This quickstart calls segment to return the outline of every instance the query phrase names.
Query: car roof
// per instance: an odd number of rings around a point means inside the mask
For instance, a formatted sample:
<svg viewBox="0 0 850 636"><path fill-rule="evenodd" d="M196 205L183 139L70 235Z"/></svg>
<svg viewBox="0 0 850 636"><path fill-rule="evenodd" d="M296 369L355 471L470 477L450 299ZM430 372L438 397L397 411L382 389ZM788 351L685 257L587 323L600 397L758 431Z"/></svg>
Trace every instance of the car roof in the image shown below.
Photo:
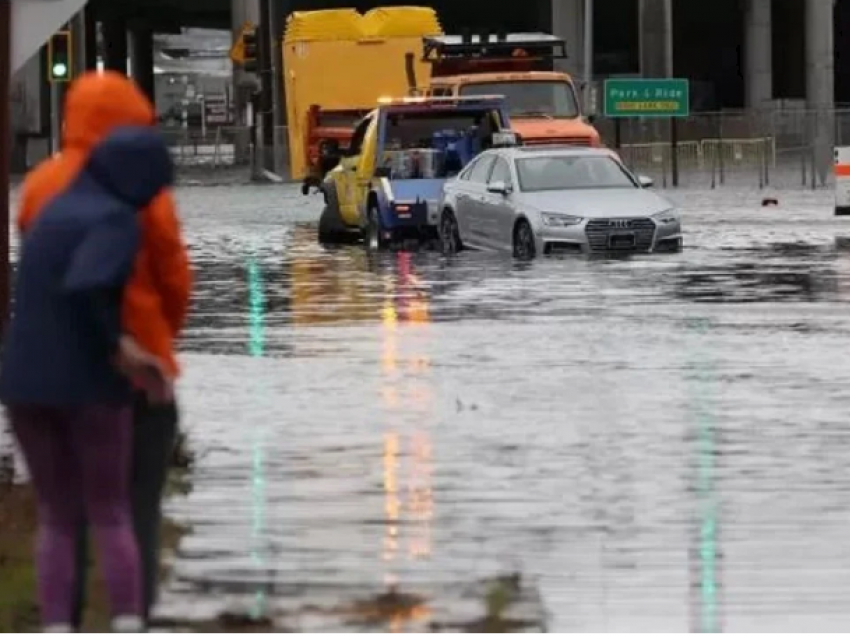
<svg viewBox="0 0 850 636"><path fill-rule="evenodd" d="M613 150L606 148L593 148L581 146L569 145L534 145L530 146L517 146L493 149L489 152L495 153L515 159L541 157L576 156L587 156L610 157L616 155Z"/></svg>

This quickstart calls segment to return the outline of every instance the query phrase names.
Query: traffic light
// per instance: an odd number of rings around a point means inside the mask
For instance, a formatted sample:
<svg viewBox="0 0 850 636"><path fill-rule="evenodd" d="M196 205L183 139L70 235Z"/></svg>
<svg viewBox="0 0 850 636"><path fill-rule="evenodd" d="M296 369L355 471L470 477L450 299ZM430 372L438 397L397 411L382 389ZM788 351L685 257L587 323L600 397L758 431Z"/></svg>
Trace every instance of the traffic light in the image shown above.
<svg viewBox="0 0 850 636"><path fill-rule="evenodd" d="M50 39L48 43L48 75L49 81L54 83L71 81L72 77L72 36L70 31L65 30L56 32Z"/></svg>
<svg viewBox="0 0 850 636"><path fill-rule="evenodd" d="M258 56L258 40L256 28L252 28L245 31L243 35L244 58L243 65L243 70L248 73L255 73L259 71Z"/></svg>

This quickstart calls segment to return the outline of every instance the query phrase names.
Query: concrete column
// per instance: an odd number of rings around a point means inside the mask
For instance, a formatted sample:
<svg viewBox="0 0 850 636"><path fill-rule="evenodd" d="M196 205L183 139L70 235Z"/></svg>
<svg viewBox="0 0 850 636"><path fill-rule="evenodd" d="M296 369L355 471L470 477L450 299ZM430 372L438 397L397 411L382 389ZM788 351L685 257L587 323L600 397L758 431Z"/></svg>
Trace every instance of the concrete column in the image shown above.
<svg viewBox="0 0 850 636"><path fill-rule="evenodd" d="M762 108L773 99L772 29L772 0L747 0L745 14L745 81L746 103L747 108Z"/></svg>
<svg viewBox="0 0 850 636"><path fill-rule="evenodd" d="M155 103L155 83L153 49L154 45L153 38L153 31L146 25L134 25L131 34L131 67L134 80L151 101Z"/></svg>
<svg viewBox="0 0 850 636"><path fill-rule="evenodd" d="M640 63L641 75L645 77L671 77L674 71L673 66L673 36L672 13L672 0L639 0L639 21Z"/></svg>
<svg viewBox="0 0 850 636"><path fill-rule="evenodd" d="M568 73L577 80L582 78L584 59L583 0L551 0L552 22L552 30L553 34L566 40L567 60L559 60L556 66L557 70Z"/></svg>
<svg viewBox="0 0 850 636"><path fill-rule="evenodd" d="M127 25L126 20L119 16L111 16L103 20L102 25L102 31L104 43L104 68L126 74L127 72L128 42Z"/></svg>
<svg viewBox="0 0 850 636"><path fill-rule="evenodd" d="M805 9L807 104L810 115L815 169L821 183L825 183L833 162L835 93L834 89L834 0L806 0Z"/></svg>

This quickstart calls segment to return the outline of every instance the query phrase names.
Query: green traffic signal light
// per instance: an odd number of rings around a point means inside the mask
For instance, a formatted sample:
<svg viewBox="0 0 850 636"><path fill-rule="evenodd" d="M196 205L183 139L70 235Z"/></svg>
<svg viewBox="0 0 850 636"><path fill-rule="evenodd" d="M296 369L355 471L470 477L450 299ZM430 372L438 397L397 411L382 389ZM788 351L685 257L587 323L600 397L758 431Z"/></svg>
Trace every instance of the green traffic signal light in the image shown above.
<svg viewBox="0 0 850 636"><path fill-rule="evenodd" d="M54 82L67 82L71 80L71 66L72 44L70 31L59 31L50 38L48 45L48 65L49 81Z"/></svg>

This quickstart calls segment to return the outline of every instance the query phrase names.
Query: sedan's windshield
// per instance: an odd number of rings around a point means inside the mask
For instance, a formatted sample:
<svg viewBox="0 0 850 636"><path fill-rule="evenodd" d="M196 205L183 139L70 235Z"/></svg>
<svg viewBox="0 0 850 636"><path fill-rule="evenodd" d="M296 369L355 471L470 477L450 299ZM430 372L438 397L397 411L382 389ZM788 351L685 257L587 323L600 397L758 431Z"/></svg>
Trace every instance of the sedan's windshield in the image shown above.
<svg viewBox="0 0 850 636"><path fill-rule="evenodd" d="M514 117L575 118L579 116L579 108L572 85L565 81L504 81L502 82L472 83L461 87L460 94L464 96L487 95L505 95L510 115Z"/></svg>
<svg viewBox="0 0 850 636"><path fill-rule="evenodd" d="M516 164L520 189L525 192L534 192L552 190L598 188L634 188L639 187L617 161L609 157L565 155L517 159Z"/></svg>

